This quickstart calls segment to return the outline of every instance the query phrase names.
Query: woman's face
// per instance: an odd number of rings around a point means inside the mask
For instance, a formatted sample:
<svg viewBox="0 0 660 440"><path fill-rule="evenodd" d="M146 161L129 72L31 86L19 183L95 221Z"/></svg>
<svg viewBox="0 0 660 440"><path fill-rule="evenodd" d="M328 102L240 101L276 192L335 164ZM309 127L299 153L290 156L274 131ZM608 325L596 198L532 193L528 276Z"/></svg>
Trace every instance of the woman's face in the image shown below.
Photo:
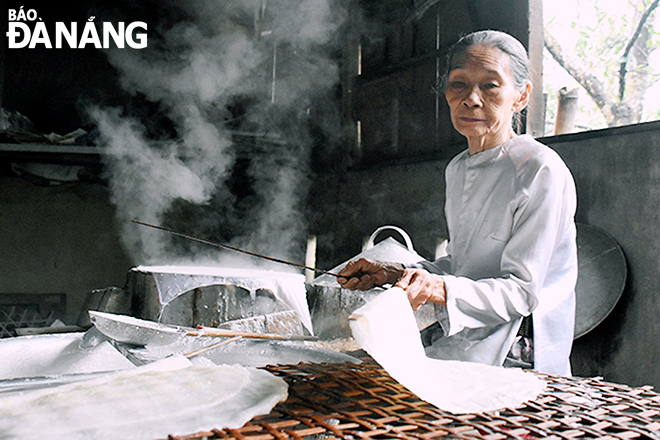
<svg viewBox="0 0 660 440"><path fill-rule="evenodd" d="M530 82L522 91L516 91L511 71L511 61L509 55L496 48L482 45L477 45L472 47L461 57L453 70L449 73L445 95L450 108L452 122L455 128L468 139L471 154L500 145L516 135L511 126L512 115L526 106L531 88Z"/></svg>

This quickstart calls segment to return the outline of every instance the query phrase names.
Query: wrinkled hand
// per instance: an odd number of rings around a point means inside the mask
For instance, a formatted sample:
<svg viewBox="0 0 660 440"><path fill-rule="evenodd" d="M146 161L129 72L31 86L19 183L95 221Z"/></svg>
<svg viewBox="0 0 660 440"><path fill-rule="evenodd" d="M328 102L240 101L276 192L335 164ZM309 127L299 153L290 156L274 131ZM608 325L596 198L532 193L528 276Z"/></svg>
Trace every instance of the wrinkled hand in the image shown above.
<svg viewBox="0 0 660 440"><path fill-rule="evenodd" d="M395 284L404 273L404 269L402 265L395 263L388 263L361 258L348 262L344 268L337 274L341 275L337 279L342 288L357 290L368 290L375 286L381 286L385 284Z"/></svg>
<svg viewBox="0 0 660 440"><path fill-rule="evenodd" d="M395 287L400 287L406 292L413 310L417 310L424 304L428 302L444 306L446 306L446 293L444 280L441 276L429 273L428 271L421 269L405 269L402 277L396 282Z"/></svg>

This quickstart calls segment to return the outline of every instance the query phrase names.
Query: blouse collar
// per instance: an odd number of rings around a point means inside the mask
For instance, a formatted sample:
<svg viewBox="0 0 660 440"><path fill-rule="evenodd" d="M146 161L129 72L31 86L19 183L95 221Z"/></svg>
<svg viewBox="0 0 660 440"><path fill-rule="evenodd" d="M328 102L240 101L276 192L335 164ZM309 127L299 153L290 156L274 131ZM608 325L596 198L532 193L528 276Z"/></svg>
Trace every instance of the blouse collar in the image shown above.
<svg viewBox="0 0 660 440"><path fill-rule="evenodd" d="M480 152L473 155L470 154L468 149L465 152L465 157L469 164L473 166L481 164L489 161L493 159L501 154L505 154L523 138L530 135L519 135L507 141L500 145Z"/></svg>

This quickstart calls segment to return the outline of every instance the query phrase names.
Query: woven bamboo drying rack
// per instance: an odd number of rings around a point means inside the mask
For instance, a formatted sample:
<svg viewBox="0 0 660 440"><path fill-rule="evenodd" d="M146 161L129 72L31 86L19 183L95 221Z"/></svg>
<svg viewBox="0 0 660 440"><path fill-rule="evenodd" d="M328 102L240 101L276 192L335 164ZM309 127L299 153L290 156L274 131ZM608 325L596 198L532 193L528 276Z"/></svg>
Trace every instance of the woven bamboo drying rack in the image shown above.
<svg viewBox="0 0 660 440"><path fill-rule="evenodd" d="M289 398L277 405L270 414L256 417L240 429L226 429L175 437L170 435L170 440L216 439L239 440L293 440L358 439L373 440L390 438L431 440L437 438L478 439L579 439L594 438L607 439L660 438L660 395L654 392L651 386L636 388L606 382L600 378L574 378L540 375L549 385L538 398L519 407L481 413L458 415L443 411L422 401L389 376L381 367L372 363L356 364L302 364L269 366L264 368L282 378L289 384Z"/></svg>

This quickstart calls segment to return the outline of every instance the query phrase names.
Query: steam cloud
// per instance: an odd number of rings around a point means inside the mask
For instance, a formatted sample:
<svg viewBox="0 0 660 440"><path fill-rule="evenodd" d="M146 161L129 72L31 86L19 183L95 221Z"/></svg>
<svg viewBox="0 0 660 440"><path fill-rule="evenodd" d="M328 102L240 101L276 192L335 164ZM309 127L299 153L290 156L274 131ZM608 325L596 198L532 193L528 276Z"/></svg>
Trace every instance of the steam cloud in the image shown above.
<svg viewBox="0 0 660 440"><path fill-rule="evenodd" d="M128 251L138 263L173 264L205 252L218 262L218 252L183 244L174 245L171 236L131 224L130 218L172 226L184 232L193 233L273 256L300 261L305 237L305 221L300 211L309 183L309 159L313 141L310 126L340 132L336 107L330 98L339 81L339 68L332 56L345 12L337 0L199 0L158 4L180 18L149 23L149 48L142 50L108 50L109 60L120 73L124 89L154 105L171 127L154 130L154 119L119 109L91 108L90 113L100 132L100 143L107 148L108 180Z"/></svg>

